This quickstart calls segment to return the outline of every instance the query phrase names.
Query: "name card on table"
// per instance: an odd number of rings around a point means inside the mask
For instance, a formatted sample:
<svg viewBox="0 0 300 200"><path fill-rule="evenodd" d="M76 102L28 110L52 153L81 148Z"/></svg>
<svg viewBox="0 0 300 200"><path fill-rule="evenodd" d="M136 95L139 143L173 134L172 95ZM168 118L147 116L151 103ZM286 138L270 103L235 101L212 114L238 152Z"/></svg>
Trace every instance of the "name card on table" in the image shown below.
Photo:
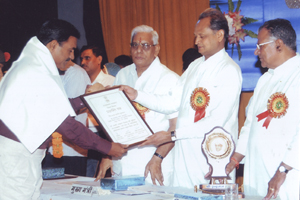
<svg viewBox="0 0 300 200"><path fill-rule="evenodd" d="M76 184L72 184L71 190L71 194L75 194L88 196L92 196L93 193L96 193L93 188L93 186L82 185Z"/></svg>

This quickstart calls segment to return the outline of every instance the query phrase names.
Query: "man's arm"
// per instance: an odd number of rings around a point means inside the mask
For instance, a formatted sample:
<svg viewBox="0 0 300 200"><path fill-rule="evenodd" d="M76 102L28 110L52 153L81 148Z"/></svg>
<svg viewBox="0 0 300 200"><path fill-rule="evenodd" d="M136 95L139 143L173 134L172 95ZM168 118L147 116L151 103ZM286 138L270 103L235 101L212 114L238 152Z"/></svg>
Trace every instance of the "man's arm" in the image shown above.
<svg viewBox="0 0 300 200"><path fill-rule="evenodd" d="M176 129L176 139L188 139L198 137L203 137L205 133L209 132L213 127L217 126L221 126L225 128L226 123L229 121L232 116L237 116L237 112L239 103L240 87L240 82L236 80L231 80L231 84L228 80L226 85L224 84L219 86L217 92L214 93L219 95L210 98L214 98L209 106L211 106L208 113L206 113L205 117L199 121L189 125ZM161 131L147 138L147 141L141 144L140 146L149 145L153 145L158 146L167 142L171 142L171 135L170 131ZM233 133L234 141L238 135ZM220 98L225 97L227 98Z"/></svg>
<svg viewBox="0 0 300 200"><path fill-rule="evenodd" d="M149 172L150 172L151 178L154 185L156 185L156 180L158 181L160 185L163 185L164 178L162 173L161 166L163 159L162 159L163 157L164 159L174 146L175 144L174 142L170 142L159 146L156 150L156 155L154 155L148 163L145 169L145 174L144 172L145 177L147 177ZM169 126L170 124L168 131L175 130L176 126L177 118L174 118L169 120Z"/></svg>
<svg viewBox="0 0 300 200"><path fill-rule="evenodd" d="M280 189L281 185L285 182L286 176L290 176L288 173L288 171L295 169L295 170L299 170L300 164L299 157L300 152L299 141L300 141L299 134L300 125L299 123L298 128L298 129L294 136L291 138L291 142L286 150L286 151L285 155L276 172L269 182L268 183L268 192L264 199L267 200L271 199L272 197L276 198Z"/></svg>
<svg viewBox="0 0 300 200"><path fill-rule="evenodd" d="M286 178L287 174L288 176L287 172L283 171L281 173L280 169L282 165L284 170L285 169L289 171L293 169L292 167L282 162L278 168L275 174L268 183L268 192L264 199L264 200L268 200L272 198L273 195L275 200L279 192L281 186L284 182Z"/></svg>
<svg viewBox="0 0 300 200"><path fill-rule="evenodd" d="M111 174L114 174L113 170L112 172L113 165L112 158L108 156L104 156L106 157L102 157L101 161L98 168L98 173L96 177L95 181L97 181L105 177L105 175L108 169L112 170L111 171Z"/></svg>
<svg viewBox="0 0 300 200"><path fill-rule="evenodd" d="M234 153L231 158L229 163L227 165L225 169L225 171L227 175L231 173L239 164L241 161L245 156L239 153L235 152ZM210 166L209 171L205 176L205 178L209 178L211 176L212 172L212 170Z"/></svg>
<svg viewBox="0 0 300 200"><path fill-rule="evenodd" d="M183 86L182 80L181 82L179 78L179 80L176 85L163 95L159 95L142 91L138 91L133 88L130 87L125 85L121 85L120 90L123 90L132 101L135 101L148 108L156 112L158 112L166 114L170 114L175 112L178 111L180 105Z"/></svg>
<svg viewBox="0 0 300 200"><path fill-rule="evenodd" d="M112 143L98 136L79 122L78 122L73 118L69 116L63 121L63 122L56 130L56 131L69 139L82 148L95 150L101 152L101 153L117 157L123 156L122 155L127 152L127 145L123 145L118 143Z"/></svg>
<svg viewBox="0 0 300 200"><path fill-rule="evenodd" d="M70 101L72 107L77 114L81 109L82 109L86 107L84 103L83 102L80 97L75 97L77 98L69 98L69 102Z"/></svg>
<svg viewBox="0 0 300 200"><path fill-rule="evenodd" d="M226 174L230 174L232 172L245 156L239 153L235 152L231 158L230 162L227 165L225 170Z"/></svg>

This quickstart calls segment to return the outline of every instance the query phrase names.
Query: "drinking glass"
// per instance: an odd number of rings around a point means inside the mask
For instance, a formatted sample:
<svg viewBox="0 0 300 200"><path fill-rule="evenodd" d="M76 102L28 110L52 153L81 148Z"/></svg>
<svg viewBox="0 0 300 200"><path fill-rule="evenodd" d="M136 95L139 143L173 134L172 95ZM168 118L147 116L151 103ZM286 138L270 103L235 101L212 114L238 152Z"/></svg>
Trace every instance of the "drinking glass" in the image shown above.
<svg viewBox="0 0 300 200"><path fill-rule="evenodd" d="M225 200L236 200L240 199L238 197L238 184L227 184L225 188Z"/></svg>

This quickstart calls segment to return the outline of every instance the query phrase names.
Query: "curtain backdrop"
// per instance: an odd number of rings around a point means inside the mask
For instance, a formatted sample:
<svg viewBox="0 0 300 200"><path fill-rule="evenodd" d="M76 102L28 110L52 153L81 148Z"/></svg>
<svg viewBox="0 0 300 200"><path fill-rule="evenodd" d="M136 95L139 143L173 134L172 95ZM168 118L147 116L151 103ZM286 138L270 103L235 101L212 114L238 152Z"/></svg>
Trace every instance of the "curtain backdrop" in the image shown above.
<svg viewBox="0 0 300 200"><path fill-rule="evenodd" d="M182 55L186 49L194 47L194 28L200 14L202 12L209 7L209 0L128 0L99 0L100 13L104 40L106 50L109 62L112 62L115 57L122 54L130 55L130 45L129 47L131 31L136 26L144 24L152 27L159 33L159 41L161 48L159 55L161 62L167 66L170 69L181 75L182 71Z"/></svg>

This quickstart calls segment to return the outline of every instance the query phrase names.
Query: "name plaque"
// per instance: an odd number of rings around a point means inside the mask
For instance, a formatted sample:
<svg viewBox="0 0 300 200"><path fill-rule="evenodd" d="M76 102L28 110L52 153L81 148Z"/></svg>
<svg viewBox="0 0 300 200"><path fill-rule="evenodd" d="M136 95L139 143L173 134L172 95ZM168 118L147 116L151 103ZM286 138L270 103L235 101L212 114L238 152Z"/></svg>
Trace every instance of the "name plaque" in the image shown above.
<svg viewBox="0 0 300 200"><path fill-rule="evenodd" d="M88 196L92 196L93 193L95 193L93 187L91 186L82 185L76 184L72 184L71 191L70 189L71 194L78 194Z"/></svg>

